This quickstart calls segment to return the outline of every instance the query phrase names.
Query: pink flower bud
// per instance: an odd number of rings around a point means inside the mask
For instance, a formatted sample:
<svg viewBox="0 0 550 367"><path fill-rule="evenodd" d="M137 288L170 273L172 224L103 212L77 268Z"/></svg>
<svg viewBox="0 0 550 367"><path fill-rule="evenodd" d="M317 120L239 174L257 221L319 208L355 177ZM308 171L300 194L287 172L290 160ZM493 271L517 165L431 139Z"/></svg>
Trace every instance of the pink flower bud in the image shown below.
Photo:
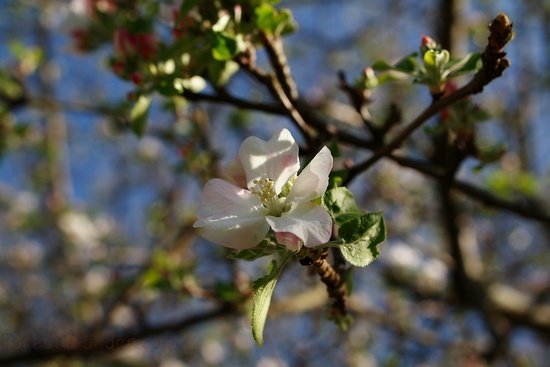
<svg viewBox="0 0 550 367"><path fill-rule="evenodd" d="M174 24L174 28L172 32L173 37L177 40L183 37L183 36L195 22L195 20L192 16L188 14L180 18L178 10L174 10L173 14Z"/></svg>
<svg viewBox="0 0 550 367"><path fill-rule="evenodd" d="M115 61L112 65L112 70L115 74L120 76L123 72L125 67L125 64L124 63L119 61Z"/></svg>
<svg viewBox="0 0 550 367"><path fill-rule="evenodd" d="M138 72L135 72L130 75L130 79L134 84L138 85L142 84L144 79L143 78L142 74Z"/></svg>
<svg viewBox="0 0 550 367"><path fill-rule="evenodd" d="M438 49L439 47L438 43L430 37L425 35L423 35L421 41L421 47L420 47L422 54L423 54L429 50Z"/></svg>
<svg viewBox="0 0 550 367"><path fill-rule="evenodd" d="M89 47L89 36L86 31L87 30L81 29L76 29L71 31L71 35L75 42L75 49L80 52L88 51Z"/></svg>
<svg viewBox="0 0 550 367"><path fill-rule="evenodd" d="M238 4L234 6L235 21L237 24L241 22L242 14L242 9L241 5L238 5Z"/></svg>
<svg viewBox="0 0 550 367"><path fill-rule="evenodd" d="M139 54L144 60L150 60L156 52L157 47L155 35L142 33L140 34L133 34L124 29L116 29L114 36L114 51L116 56L125 59L132 57Z"/></svg>
<svg viewBox="0 0 550 367"><path fill-rule="evenodd" d="M300 247L301 243L301 241L297 236L290 232L275 232L275 236L278 243L285 245L288 250L293 251L298 251Z"/></svg>
<svg viewBox="0 0 550 367"><path fill-rule="evenodd" d="M157 48L157 44L156 37L152 34L138 34L134 36L135 42L136 46L137 44L139 54L146 60L150 60L156 52Z"/></svg>
<svg viewBox="0 0 550 367"><path fill-rule="evenodd" d="M125 59L136 54L137 50L135 36L128 31L124 29L116 29L114 35L114 43L113 41L115 55L124 59Z"/></svg>

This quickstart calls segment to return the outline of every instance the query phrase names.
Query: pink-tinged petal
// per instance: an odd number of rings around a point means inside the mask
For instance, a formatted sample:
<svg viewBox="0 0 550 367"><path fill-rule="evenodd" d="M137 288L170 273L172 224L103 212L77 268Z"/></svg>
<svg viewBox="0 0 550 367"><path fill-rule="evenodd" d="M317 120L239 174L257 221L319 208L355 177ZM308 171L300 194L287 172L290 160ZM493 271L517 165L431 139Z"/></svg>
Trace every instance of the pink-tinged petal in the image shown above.
<svg viewBox="0 0 550 367"><path fill-rule="evenodd" d="M298 203L293 206L290 211L283 213L281 217L267 216L266 220L272 228L274 232L289 232L301 239L306 247L315 247L327 243L330 239L332 232L332 219L326 210L322 207L313 203L307 202L305 203Z"/></svg>
<svg viewBox="0 0 550 367"><path fill-rule="evenodd" d="M288 250L297 252L300 248L301 243L301 239L292 233L288 232L276 232L275 235L276 239L278 243L284 245Z"/></svg>
<svg viewBox="0 0 550 367"><path fill-rule="evenodd" d="M240 147L239 156L246 174L248 188L254 188L253 181L257 179L269 179L274 181L274 187L278 195L287 181L291 178L298 172L299 168L298 146L290 133L286 128L277 133L268 142L255 137L250 137L245 140Z"/></svg>
<svg viewBox="0 0 550 367"><path fill-rule="evenodd" d="M242 217L258 216L263 208L260 201L257 196L248 191L223 180L217 178L208 181L203 189L201 200L196 214L199 219L205 219L210 217L217 218L221 218L236 215Z"/></svg>
<svg viewBox="0 0 550 367"><path fill-rule="evenodd" d="M299 175L293 185L287 198L287 201L294 202L306 202L317 198L323 196L327 188L329 179L329 175L333 165L333 158L330 151L327 147L323 147L318 153Z"/></svg>
<svg viewBox="0 0 550 367"><path fill-rule="evenodd" d="M239 158L237 157L227 165L224 170L224 176L223 178L236 185L240 187L247 187L246 175Z"/></svg>
<svg viewBox="0 0 550 367"><path fill-rule="evenodd" d="M264 238L269 230L269 226L266 221L263 213L264 209L257 197L247 190L238 187L220 179L212 179L205 185L197 213L198 221L193 224L194 228L201 228L201 237L226 247L243 249L255 246Z"/></svg>

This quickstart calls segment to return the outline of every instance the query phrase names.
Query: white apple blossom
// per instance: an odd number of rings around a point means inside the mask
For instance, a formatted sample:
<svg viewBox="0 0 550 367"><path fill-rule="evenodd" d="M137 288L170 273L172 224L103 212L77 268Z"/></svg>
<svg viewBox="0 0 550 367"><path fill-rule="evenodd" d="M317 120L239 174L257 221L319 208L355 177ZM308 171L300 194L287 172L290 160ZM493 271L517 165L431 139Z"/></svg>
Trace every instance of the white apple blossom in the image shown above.
<svg viewBox="0 0 550 367"><path fill-rule="evenodd" d="M257 245L273 230L276 240L290 250L297 251L302 244L307 247L319 246L329 241L332 231L332 220L325 208L312 201L324 195L328 185L328 177L334 161L328 148L323 147L308 165L297 175L300 168L297 144L288 130L284 129L267 141L254 137L247 138L240 147L239 158L246 174L247 190L220 179L213 179L207 182L204 188L194 227L201 228L201 237L226 247L241 249L248 249Z"/></svg>

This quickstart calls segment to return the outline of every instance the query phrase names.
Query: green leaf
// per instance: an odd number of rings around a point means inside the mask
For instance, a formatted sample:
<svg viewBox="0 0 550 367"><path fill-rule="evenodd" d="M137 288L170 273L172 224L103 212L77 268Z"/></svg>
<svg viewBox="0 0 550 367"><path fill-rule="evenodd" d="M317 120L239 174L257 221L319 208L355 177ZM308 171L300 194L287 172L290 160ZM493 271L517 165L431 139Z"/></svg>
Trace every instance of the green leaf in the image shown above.
<svg viewBox="0 0 550 367"><path fill-rule="evenodd" d="M418 54L414 53L400 60L395 64L393 68L394 70L409 74L415 74L418 68L418 63L416 57L417 55Z"/></svg>
<svg viewBox="0 0 550 367"><path fill-rule="evenodd" d="M360 209L358 208L353 195L347 188L343 187L339 187L328 190L325 194L323 202L325 207L335 220L337 216L344 213L353 212L360 212Z"/></svg>
<svg viewBox="0 0 550 367"><path fill-rule="evenodd" d="M364 215L365 213L361 211L348 211L350 212L340 214L335 216L334 219L336 223L336 224L341 225L348 221L357 219Z"/></svg>
<svg viewBox="0 0 550 367"><path fill-rule="evenodd" d="M477 72L482 66L482 61L480 53L473 53L468 55L462 59L456 60L452 60L448 63L452 65L445 71L449 74L449 78L452 78L463 75Z"/></svg>
<svg viewBox="0 0 550 367"><path fill-rule="evenodd" d="M223 61L231 60L235 56L241 52L245 50L246 46L242 35L232 35L225 32L214 32L214 44L212 50L212 55L216 60Z"/></svg>
<svg viewBox="0 0 550 367"><path fill-rule="evenodd" d="M140 137L143 136L147 126L148 114L151 102L151 96L147 96L141 95L138 99L132 109L130 115L130 119L131 127L135 134Z"/></svg>
<svg viewBox="0 0 550 367"><path fill-rule="evenodd" d="M22 97L24 93L21 83L20 83L11 75L7 71L0 69L0 96L15 100Z"/></svg>
<svg viewBox="0 0 550 367"><path fill-rule="evenodd" d="M223 301L231 303L235 303L241 300L242 296L237 287L234 283L217 281L214 286L214 290L217 296Z"/></svg>
<svg viewBox="0 0 550 367"><path fill-rule="evenodd" d="M338 232L339 237L346 243L353 243L358 241L364 238L368 231L378 223L382 219L381 212L375 212L371 213L358 213L356 214L352 213L349 218L342 223Z"/></svg>
<svg viewBox="0 0 550 367"><path fill-rule="evenodd" d="M182 91L176 88L175 80L174 76L170 75L164 76L159 76L155 84L155 90L164 96L171 96L180 95Z"/></svg>
<svg viewBox="0 0 550 367"><path fill-rule="evenodd" d="M267 3L265 3L255 8L256 21L258 28L268 33L276 35L283 35L295 31L297 26L289 9L283 9L279 11Z"/></svg>
<svg viewBox="0 0 550 367"><path fill-rule="evenodd" d="M379 60L372 64L371 67L373 70L384 71L392 70L393 69L392 65L383 60Z"/></svg>
<svg viewBox="0 0 550 367"><path fill-rule="evenodd" d="M339 247L344 258L354 266L363 267L367 266L378 257L379 252L377 245L386 240L386 230L384 220L379 212L365 214L358 218L349 220L340 227L339 235L346 243Z"/></svg>
<svg viewBox="0 0 550 367"><path fill-rule="evenodd" d="M337 188L341 186L349 175L349 170L347 169L344 169L340 170L336 170L331 172L329 176L329 183L328 188L331 189Z"/></svg>
<svg viewBox="0 0 550 367"><path fill-rule="evenodd" d="M259 258L270 255L276 252L281 250L281 248L277 246L271 245L268 240L264 240L258 245L253 248L249 249L235 251L228 256L229 259L238 259L248 261L253 261Z"/></svg>
<svg viewBox="0 0 550 367"><path fill-rule="evenodd" d="M253 289L254 293L253 298L252 321L252 331L254 339L259 346L263 345L263 332L271 300L276 283L284 266L292 254L291 252L287 252L278 266L276 259L271 262L270 267L266 276L257 280L253 284Z"/></svg>
<svg viewBox="0 0 550 367"><path fill-rule="evenodd" d="M416 59L417 54L414 53L407 56L400 60L393 66L383 60L377 61L370 67L374 70L383 71L393 70L412 75L416 75L419 68L418 63Z"/></svg>
<svg viewBox="0 0 550 367"><path fill-rule="evenodd" d="M208 77L211 83L216 87L220 87L228 83L231 78L239 69L239 67L237 63L231 60L225 61L225 62L213 60L207 64Z"/></svg>
<svg viewBox="0 0 550 367"><path fill-rule="evenodd" d="M391 73L384 73L379 76L378 77L378 86L379 86L388 82L396 81L404 79L403 78L403 76L398 76Z"/></svg>
<svg viewBox="0 0 550 367"><path fill-rule="evenodd" d="M449 62L450 58L450 54L448 50L429 50L424 53L423 60L424 64L427 69L442 70L443 67Z"/></svg>

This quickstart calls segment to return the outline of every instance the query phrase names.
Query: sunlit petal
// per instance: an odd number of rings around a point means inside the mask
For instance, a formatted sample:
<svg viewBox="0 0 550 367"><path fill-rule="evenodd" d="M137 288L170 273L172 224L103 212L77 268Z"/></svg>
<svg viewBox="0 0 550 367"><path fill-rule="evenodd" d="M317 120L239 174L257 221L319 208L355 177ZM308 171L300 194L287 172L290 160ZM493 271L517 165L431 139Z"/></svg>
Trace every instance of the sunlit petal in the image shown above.
<svg viewBox="0 0 550 367"><path fill-rule="evenodd" d="M197 214L198 219L193 226L201 229L201 237L226 247L243 249L252 247L259 243L267 234L269 227L263 215L263 208L258 198L247 190L238 187L220 179L212 179L205 185Z"/></svg>
<svg viewBox="0 0 550 367"><path fill-rule="evenodd" d="M280 193L281 189L286 182L296 174L299 168L298 146L290 133L286 128L277 133L268 142L255 137L249 137L242 143L239 153L240 159L246 174L248 188L254 187L253 181L257 179L269 179L274 181L274 187L277 193Z"/></svg>
<svg viewBox="0 0 550 367"><path fill-rule="evenodd" d="M220 179L212 179L207 182L203 189L201 200L196 214L198 218L203 219L210 217L219 218L235 215L241 217L258 216L262 206L257 196L246 190Z"/></svg>
<svg viewBox="0 0 550 367"><path fill-rule="evenodd" d="M298 203L293 206L290 211L283 213L281 217L267 216L266 220L275 232L289 232L301 239L306 247L315 247L327 243L330 239L332 231L332 219L326 210L322 207L313 203L308 202L306 203Z"/></svg>
<svg viewBox="0 0 550 367"><path fill-rule="evenodd" d="M323 147L319 152L304 169L299 175L293 185L287 198L290 202L306 202L324 195L328 185L329 175L333 165L333 158L330 151L327 147Z"/></svg>

